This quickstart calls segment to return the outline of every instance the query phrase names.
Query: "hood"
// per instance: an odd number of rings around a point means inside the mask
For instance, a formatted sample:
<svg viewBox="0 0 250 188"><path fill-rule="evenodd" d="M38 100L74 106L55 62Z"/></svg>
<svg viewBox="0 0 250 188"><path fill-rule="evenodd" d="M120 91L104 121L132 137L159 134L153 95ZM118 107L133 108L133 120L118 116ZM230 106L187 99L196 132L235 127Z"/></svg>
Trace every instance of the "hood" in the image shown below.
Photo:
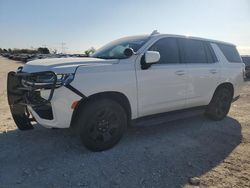
<svg viewBox="0 0 250 188"><path fill-rule="evenodd" d="M109 60L94 58L90 58L85 57L81 58L60 58L44 59L40 59L34 60L29 62L24 65L23 70L25 72L30 72L28 73L35 72L49 71L53 71L56 73L74 73L77 67L80 66L100 66L111 65L115 63L118 63L118 60Z"/></svg>

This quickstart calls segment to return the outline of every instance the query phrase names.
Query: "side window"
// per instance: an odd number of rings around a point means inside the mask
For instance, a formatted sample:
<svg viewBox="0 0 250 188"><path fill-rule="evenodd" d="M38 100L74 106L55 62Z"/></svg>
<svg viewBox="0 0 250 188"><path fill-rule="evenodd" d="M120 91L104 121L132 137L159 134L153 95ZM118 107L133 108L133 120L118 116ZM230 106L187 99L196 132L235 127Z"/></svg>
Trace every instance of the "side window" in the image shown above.
<svg viewBox="0 0 250 188"><path fill-rule="evenodd" d="M179 56L179 51L177 43L177 40L174 38L164 38L159 40L148 49L151 51L157 51L159 52L161 57L159 61L160 64L175 64L180 63Z"/></svg>
<svg viewBox="0 0 250 188"><path fill-rule="evenodd" d="M207 63L207 57L205 47L202 41L190 39L180 39L179 38L182 51L183 62L186 63Z"/></svg>
<svg viewBox="0 0 250 188"><path fill-rule="evenodd" d="M242 62L241 59L241 58L235 46L222 44L217 44L222 52L229 62L234 62L239 63L237 62Z"/></svg>
<svg viewBox="0 0 250 188"><path fill-rule="evenodd" d="M204 45L206 50L207 58L207 62L209 63L213 63L218 62L218 60L212 47L210 43L208 42L204 42Z"/></svg>

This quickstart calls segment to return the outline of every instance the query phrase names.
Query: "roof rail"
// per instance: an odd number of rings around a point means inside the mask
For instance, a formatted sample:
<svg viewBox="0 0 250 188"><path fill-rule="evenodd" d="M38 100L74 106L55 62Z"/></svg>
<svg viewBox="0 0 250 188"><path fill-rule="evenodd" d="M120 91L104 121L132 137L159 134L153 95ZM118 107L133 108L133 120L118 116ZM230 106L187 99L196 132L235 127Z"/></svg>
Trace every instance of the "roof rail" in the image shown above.
<svg viewBox="0 0 250 188"><path fill-rule="evenodd" d="M157 34L161 34L156 30L155 30L149 35L152 36Z"/></svg>

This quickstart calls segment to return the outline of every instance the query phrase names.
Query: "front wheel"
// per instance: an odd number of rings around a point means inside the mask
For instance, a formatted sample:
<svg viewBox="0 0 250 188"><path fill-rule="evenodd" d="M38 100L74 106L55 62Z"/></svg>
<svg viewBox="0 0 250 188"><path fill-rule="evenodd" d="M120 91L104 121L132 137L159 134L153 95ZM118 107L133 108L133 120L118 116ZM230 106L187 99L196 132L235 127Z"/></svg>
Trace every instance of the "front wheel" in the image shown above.
<svg viewBox="0 0 250 188"><path fill-rule="evenodd" d="M112 147L117 144L123 135L127 125L127 117L126 113L124 109L121 105L114 101L109 99L101 99L89 103L78 111L78 117L76 123L76 125L78 128L82 142L89 150L96 151L101 151L106 150Z"/></svg>
<svg viewBox="0 0 250 188"><path fill-rule="evenodd" d="M220 88L217 90L216 91L210 103L207 108L205 113L208 118L218 121L223 119L228 113L229 112L232 100L233 97L232 92L229 88L223 87L225 88Z"/></svg>

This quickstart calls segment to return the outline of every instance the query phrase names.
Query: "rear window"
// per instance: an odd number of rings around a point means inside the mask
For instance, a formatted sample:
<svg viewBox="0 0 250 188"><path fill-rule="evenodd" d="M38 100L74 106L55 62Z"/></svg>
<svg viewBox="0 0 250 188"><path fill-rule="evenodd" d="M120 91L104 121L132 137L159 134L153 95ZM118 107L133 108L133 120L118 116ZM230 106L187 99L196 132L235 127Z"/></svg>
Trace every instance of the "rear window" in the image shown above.
<svg viewBox="0 0 250 188"><path fill-rule="evenodd" d="M217 44L222 52L229 62L234 62L232 63L238 62L242 62L241 59L241 58L235 46L222 44Z"/></svg>

